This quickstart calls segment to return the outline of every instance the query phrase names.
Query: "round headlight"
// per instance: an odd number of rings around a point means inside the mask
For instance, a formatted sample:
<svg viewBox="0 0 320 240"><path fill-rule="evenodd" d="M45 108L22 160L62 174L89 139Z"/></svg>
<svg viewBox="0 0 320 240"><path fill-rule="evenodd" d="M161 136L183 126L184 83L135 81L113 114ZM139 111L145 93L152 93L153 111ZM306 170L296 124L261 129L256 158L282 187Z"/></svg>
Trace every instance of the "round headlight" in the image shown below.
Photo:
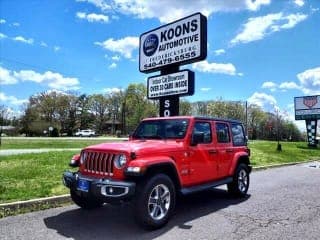
<svg viewBox="0 0 320 240"><path fill-rule="evenodd" d="M127 158L126 155L122 154L118 155L117 156L114 163L115 167L119 169L123 168L127 162Z"/></svg>

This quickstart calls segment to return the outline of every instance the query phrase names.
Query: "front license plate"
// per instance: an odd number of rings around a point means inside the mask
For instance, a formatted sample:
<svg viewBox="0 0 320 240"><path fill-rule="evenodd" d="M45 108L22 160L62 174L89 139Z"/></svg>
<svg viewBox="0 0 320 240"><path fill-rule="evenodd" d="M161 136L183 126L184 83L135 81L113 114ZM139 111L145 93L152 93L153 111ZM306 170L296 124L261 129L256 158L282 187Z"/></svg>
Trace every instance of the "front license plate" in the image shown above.
<svg viewBox="0 0 320 240"><path fill-rule="evenodd" d="M81 191L88 192L89 190L89 181L82 179L78 179L77 188L77 189Z"/></svg>

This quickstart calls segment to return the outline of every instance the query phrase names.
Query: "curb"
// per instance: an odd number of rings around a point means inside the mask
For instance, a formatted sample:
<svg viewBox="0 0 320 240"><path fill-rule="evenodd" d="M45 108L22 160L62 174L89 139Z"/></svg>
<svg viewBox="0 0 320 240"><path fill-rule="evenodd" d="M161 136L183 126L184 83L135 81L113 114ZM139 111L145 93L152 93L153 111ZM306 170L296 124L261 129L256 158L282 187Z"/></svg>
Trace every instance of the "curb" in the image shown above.
<svg viewBox="0 0 320 240"><path fill-rule="evenodd" d="M7 216L16 215L20 213L24 213L33 211L42 210L50 208L57 207L72 203L71 197L69 193L64 195L56 196L43 198L35 199L24 201L19 201L10 203L6 203L0 204L0 219ZM270 165L263 166L257 167L253 167L252 171L260 171L270 169L296 165L320 161L316 160L312 161L308 160L306 161L289 163Z"/></svg>

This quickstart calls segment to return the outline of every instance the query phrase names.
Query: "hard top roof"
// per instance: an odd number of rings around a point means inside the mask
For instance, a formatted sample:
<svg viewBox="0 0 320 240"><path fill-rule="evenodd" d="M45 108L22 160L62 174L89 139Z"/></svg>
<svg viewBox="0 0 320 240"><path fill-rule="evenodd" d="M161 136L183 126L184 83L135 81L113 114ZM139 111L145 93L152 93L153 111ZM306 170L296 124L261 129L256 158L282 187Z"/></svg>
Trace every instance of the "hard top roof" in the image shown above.
<svg viewBox="0 0 320 240"><path fill-rule="evenodd" d="M203 116L171 116L169 117L160 117L146 118L142 120L145 121L155 120L174 119L191 119L207 121L221 121L233 123L238 123L242 124L242 122L238 120L230 119L226 119L213 117Z"/></svg>

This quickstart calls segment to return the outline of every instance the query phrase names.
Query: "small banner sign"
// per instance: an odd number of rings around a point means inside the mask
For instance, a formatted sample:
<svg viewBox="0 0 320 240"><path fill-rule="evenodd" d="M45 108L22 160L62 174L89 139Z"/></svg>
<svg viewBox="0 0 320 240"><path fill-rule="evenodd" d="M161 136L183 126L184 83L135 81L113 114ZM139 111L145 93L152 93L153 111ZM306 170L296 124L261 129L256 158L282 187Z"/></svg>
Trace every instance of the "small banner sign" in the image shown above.
<svg viewBox="0 0 320 240"><path fill-rule="evenodd" d="M157 99L162 97L179 95L178 96L194 95L194 72L188 70L184 70L175 73L164 75L155 76L148 78L147 87L147 95L149 99Z"/></svg>
<svg viewBox="0 0 320 240"><path fill-rule="evenodd" d="M316 119L320 119L320 95L316 95L314 96L295 97L294 101L295 105L295 120L303 120Z"/></svg>

